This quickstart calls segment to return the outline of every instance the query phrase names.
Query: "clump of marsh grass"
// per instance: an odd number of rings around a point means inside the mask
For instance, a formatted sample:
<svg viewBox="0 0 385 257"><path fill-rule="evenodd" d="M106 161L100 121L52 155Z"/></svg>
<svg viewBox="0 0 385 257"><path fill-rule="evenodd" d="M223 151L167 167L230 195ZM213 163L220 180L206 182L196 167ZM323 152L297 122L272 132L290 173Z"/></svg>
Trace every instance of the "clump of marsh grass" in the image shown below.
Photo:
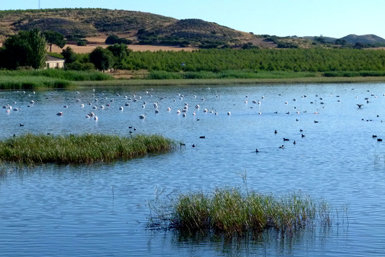
<svg viewBox="0 0 385 257"><path fill-rule="evenodd" d="M28 89L51 88L66 88L71 86L71 82L66 80L54 78L50 78L41 76L2 76L0 73L0 89Z"/></svg>
<svg viewBox="0 0 385 257"><path fill-rule="evenodd" d="M15 137L0 141L0 161L30 164L56 163L59 164L89 164L97 162L110 162L118 160L128 160L134 158L141 157L147 154L154 154L168 152L173 148L174 143L170 140L158 135L139 135L132 137L122 137L110 135L92 134L59 136L26 134L21 136Z"/></svg>
<svg viewBox="0 0 385 257"><path fill-rule="evenodd" d="M311 224L318 220L323 225L329 226L331 224L330 215L330 210L324 201L317 203L301 193L295 193L281 197L277 197L250 192L244 194L238 189L217 189L214 193L210 194L199 193L181 194L171 205L169 214L158 218L164 221L167 229L174 229L181 232L193 233L198 232L207 232L222 233L226 235L243 235L249 233L259 233L268 229L275 229L281 232L293 232Z"/></svg>

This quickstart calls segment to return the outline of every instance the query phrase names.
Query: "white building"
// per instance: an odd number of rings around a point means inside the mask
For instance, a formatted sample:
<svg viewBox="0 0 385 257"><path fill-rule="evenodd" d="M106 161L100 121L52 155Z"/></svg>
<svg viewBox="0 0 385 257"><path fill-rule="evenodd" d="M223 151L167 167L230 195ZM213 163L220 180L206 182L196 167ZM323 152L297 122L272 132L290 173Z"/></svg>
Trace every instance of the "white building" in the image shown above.
<svg viewBox="0 0 385 257"><path fill-rule="evenodd" d="M60 69L64 68L64 64L65 60L63 59L58 58L47 55L45 63L45 68L48 69L56 69L54 68Z"/></svg>

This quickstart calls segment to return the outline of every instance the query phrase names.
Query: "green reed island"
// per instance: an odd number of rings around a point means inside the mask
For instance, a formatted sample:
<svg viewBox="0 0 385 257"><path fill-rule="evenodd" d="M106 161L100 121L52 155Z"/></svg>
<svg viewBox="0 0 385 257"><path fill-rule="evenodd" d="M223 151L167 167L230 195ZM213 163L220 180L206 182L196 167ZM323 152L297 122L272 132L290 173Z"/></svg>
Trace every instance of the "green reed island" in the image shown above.
<svg viewBox="0 0 385 257"><path fill-rule="evenodd" d="M131 137L122 137L110 135L92 134L59 136L26 134L26 135L19 136L0 141L0 161L27 164L41 164L45 163L68 164L90 164L98 162L111 162L121 160L127 160L144 156L148 154L157 154L169 152L174 148L174 142L159 135L139 135Z"/></svg>
<svg viewBox="0 0 385 257"><path fill-rule="evenodd" d="M255 233L259 233L269 229L275 229L280 232L293 232L306 226L318 222L322 225L327 226L331 225L330 209L324 201L317 202L300 193L296 193L281 197L275 197L271 195L266 195L253 192L242 193L239 189L217 189L212 194L196 193L181 194L176 200L171 203L169 209L165 209L157 210L158 216L153 216L150 223L150 227L159 227L162 222L166 223L165 228L187 233L206 232L222 233L228 236L243 235L250 232Z"/></svg>

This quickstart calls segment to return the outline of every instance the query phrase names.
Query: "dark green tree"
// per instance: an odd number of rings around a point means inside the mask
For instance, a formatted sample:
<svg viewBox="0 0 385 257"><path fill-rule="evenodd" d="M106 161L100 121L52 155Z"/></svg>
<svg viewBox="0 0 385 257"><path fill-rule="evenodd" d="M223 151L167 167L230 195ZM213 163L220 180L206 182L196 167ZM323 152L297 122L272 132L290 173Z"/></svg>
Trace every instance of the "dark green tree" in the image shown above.
<svg viewBox="0 0 385 257"><path fill-rule="evenodd" d="M68 47L64 49L63 49L61 53L65 60L65 63L66 65L72 63L76 61L77 57L75 53L72 49L73 48Z"/></svg>
<svg viewBox="0 0 385 257"><path fill-rule="evenodd" d="M132 44L132 41L128 39L118 37L117 35L111 34L113 35L109 35L105 41L105 43L110 45L117 44L122 44L120 43L127 44Z"/></svg>
<svg viewBox="0 0 385 257"><path fill-rule="evenodd" d="M90 60L98 70L102 70L103 71L107 70L113 66L113 57L112 53L108 50L101 47L98 47L90 53L89 58Z"/></svg>
<svg viewBox="0 0 385 257"><path fill-rule="evenodd" d="M115 65L119 68L121 67L124 60L130 54L131 50L127 48L127 45L123 44L115 44L106 48L112 53L115 58Z"/></svg>
<svg viewBox="0 0 385 257"><path fill-rule="evenodd" d="M43 34L46 40L50 47L50 52L52 52L52 45L54 44L61 48L62 48L65 46L66 42L63 35L61 33L54 31L45 31Z"/></svg>
<svg viewBox="0 0 385 257"><path fill-rule="evenodd" d="M28 66L32 67L36 69L43 67L45 62L46 54L46 41L44 37L39 30L35 30L28 31L21 31L16 35L9 37L4 43L4 61L7 68L11 69L15 69L21 66Z"/></svg>
<svg viewBox="0 0 385 257"><path fill-rule="evenodd" d="M109 35L106 40L105 43L108 44L115 44L120 42L120 38L116 35L112 34L113 35Z"/></svg>
<svg viewBox="0 0 385 257"><path fill-rule="evenodd" d="M0 48L0 69L3 68L7 67L6 66L5 59L5 50L4 48Z"/></svg>

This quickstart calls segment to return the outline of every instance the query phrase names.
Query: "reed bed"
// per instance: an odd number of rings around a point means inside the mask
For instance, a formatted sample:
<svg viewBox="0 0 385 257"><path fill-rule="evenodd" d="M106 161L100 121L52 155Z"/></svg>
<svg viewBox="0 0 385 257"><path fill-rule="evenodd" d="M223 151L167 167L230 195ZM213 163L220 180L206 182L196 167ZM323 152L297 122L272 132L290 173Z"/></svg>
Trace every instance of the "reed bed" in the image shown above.
<svg viewBox="0 0 385 257"><path fill-rule="evenodd" d="M26 134L21 136L15 137L0 141L0 161L28 164L41 164L46 163L69 164L89 164L97 162L110 162L118 160L127 160L144 156L147 154L153 154L164 153L172 150L174 143L170 140L158 135L139 135L132 137L122 137L110 135L92 134L59 136Z"/></svg>
<svg viewBox="0 0 385 257"><path fill-rule="evenodd" d="M59 69L47 69L43 70L0 70L0 89L29 89L52 88L67 88L75 85L74 81L102 81L111 80L114 78L107 74L101 72L95 71L70 71Z"/></svg>
<svg viewBox="0 0 385 257"><path fill-rule="evenodd" d="M18 77L14 76L0 76L0 89L28 89L51 88L66 88L73 84L69 81L61 79L50 78L41 76L22 76Z"/></svg>
<svg viewBox="0 0 385 257"><path fill-rule="evenodd" d="M110 80L114 78L111 75L97 71L78 71L58 69L48 69L32 70L27 69L23 70L0 70L0 79L4 76L21 77L42 77L58 79L66 80L71 81L97 81Z"/></svg>
<svg viewBox="0 0 385 257"><path fill-rule="evenodd" d="M259 233L269 229L275 229L281 232L292 232L305 227L310 224L314 224L317 220L324 225L331 225L329 206L324 202L316 203L307 196L300 193L295 193L282 197L275 197L271 195L265 195L254 192L242 194L239 189L218 189L212 194L197 193L183 194L178 197L176 201L171 204L171 210L168 215L160 215L158 220L166 220L166 228L188 233L207 232L222 233L229 236L236 235L244 235L248 233ZM162 222L154 222L153 226Z"/></svg>

